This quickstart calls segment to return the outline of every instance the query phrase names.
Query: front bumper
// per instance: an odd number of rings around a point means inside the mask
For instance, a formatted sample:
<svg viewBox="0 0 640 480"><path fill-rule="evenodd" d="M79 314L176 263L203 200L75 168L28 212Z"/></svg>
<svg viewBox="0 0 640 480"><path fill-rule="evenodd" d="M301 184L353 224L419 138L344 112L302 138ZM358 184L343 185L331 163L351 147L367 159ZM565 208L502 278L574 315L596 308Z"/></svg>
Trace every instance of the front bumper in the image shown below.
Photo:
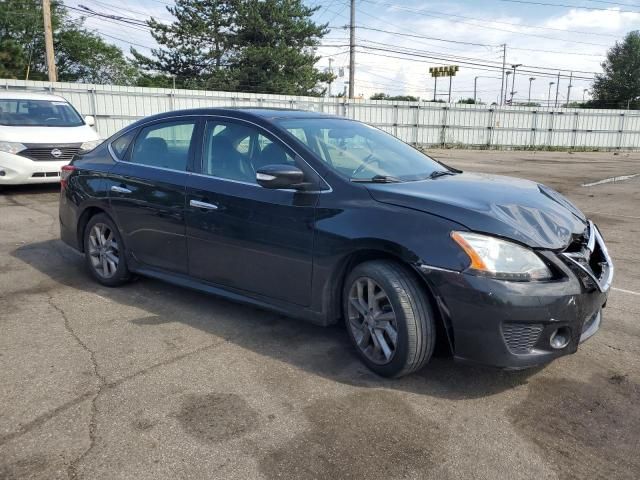
<svg viewBox="0 0 640 480"><path fill-rule="evenodd" d="M14 185L44 183L55 183L60 181L60 173L62 166L68 164L68 161L37 161L21 156L0 152L0 185Z"/></svg>
<svg viewBox="0 0 640 480"><path fill-rule="evenodd" d="M507 368L527 368L546 363L558 357L576 352L580 343L585 341L597 332L602 320L602 310L606 303L613 275L613 265L602 242L607 259L606 277L599 282L585 270L559 255L549 252L543 254L559 273L561 278L544 282L508 282L461 272L456 272L422 266L419 270L430 285L435 295L440 312L445 321L454 356L458 359ZM556 349L551 343L558 331L566 337L567 342L556 342Z"/></svg>

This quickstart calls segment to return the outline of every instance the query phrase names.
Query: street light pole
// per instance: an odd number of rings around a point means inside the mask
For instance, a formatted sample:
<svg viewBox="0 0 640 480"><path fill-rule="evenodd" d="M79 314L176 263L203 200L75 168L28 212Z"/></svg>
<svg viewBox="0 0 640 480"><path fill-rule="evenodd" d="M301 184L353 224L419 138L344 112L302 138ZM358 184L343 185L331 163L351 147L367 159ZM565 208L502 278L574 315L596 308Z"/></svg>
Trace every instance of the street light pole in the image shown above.
<svg viewBox="0 0 640 480"><path fill-rule="evenodd" d="M508 82L509 76L510 74L511 76L512 72L508 71L505 72L506 78L505 85L508 86ZM507 90L505 87L504 98L504 102L506 105L507 101L507 97L508 93L506 90Z"/></svg>
<svg viewBox="0 0 640 480"><path fill-rule="evenodd" d="M355 0L351 0L350 5L350 24L349 28L350 32L349 65L349 88L348 93L350 99L353 99L355 94L355 54L356 48L355 41Z"/></svg>
<svg viewBox="0 0 640 480"><path fill-rule="evenodd" d="M513 106L513 100L515 92L515 86L516 70L518 67L522 65L523 64L514 64L513 66L512 64L513 74L512 81L511 98L510 102Z"/></svg>
<svg viewBox="0 0 640 480"><path fill-rule="evenodd" d="M532 82L537 79L534 77L530 77L529 80L528 98L528 103L531 103L531 92Z"/></svg>
<svg viewBox="0 0 640 480"><path fill-rule="evenodd" d="M505 83L505 78L506 50L506 43L502 45L503 49L502 69L502 73L501 77L502 79L501 83L500 100L500 106L502 106L503 98L503 91L506 90Z"/></svg>
<svg viewBox="0 0 640 480"><path fill-rule="evenodd" d="M480 77L476 76L474 79L474 93L473 97L474 101L474 104L476 104L477 90L477 79Z"/></svg>
<svg viewBox="0 0 640 480"><path fill-rule="evenodd" d="M556 83L554 82L549 82L548 100L548 107L552 106L551 105L551 87Z"/></svg>

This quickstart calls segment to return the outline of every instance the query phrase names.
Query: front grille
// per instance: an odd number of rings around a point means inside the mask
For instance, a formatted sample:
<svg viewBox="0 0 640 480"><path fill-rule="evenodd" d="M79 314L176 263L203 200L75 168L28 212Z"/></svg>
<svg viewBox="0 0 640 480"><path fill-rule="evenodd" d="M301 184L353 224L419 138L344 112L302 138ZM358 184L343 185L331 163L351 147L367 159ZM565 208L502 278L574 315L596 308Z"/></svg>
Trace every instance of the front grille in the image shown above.
<svg viewBox="0 0 640 480"><path fill-rule="evenodd" d="M502 325L502 334L509 351L514 354L525 354L529 353L538 340L543 329L542 324L505 323Z"/></svg>
<svg viewBox="0 0 640 480"><path fill-rule="evenodd" d="M33 178L52 177L58 177L60 176L60 172L37 172L32 175Z"/></svg>
<svg viewBox="0 0 640 480"><path fill-rule="evenodd" d="M81 144L77 143L72 144L53 144L49 145L35 144L24 144L27 148L17 154L35 161L63 161L70 162L75 154L79 152ZM57 156L52 153L57 150L61 153Z"/></svg>

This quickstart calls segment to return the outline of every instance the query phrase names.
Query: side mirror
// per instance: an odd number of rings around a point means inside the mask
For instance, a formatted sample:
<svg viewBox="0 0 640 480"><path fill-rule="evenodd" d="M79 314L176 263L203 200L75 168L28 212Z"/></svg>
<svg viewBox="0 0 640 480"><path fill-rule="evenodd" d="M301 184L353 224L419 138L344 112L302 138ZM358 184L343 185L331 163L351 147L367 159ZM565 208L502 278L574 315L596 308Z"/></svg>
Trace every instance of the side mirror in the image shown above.
<svg viewBox="0 0 640 480"><path fill-rule="evenodd" d="M294 166L279 164L274 165L267 165L258 169L256 173L256 180L258 184L265 188L274 189L298 189L303 185L304 177L303 171Z"/></svg>
<svg viewBox="0 0 640 480"><path fill-rule="evenodd" d="M95 120L94 116L89 115L84 117L85 124L91 127L95 126Z"/></svg>

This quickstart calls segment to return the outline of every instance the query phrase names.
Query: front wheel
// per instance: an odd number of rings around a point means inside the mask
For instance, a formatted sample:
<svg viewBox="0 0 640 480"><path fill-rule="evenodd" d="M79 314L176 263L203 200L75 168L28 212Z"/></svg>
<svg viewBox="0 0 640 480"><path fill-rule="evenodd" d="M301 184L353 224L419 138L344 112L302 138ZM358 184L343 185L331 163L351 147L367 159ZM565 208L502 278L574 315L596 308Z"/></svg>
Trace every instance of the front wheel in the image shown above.
<svg viewBox="0 0 640 480"><path fill-rule="evenodd" d="M400 377L418 370L426 364L432 356L435 344L435 327L432 310L424 288L412 272L398 263L384 260L365 262L355 267L347 277L343 293L343 311L349 337L365 364L377 374L387 377Z"/></svg>
<svg viewBox="0 0 640 480"><path fill-rule="evenodd" d="M124 248L121 237L113 221L106 214L99 214L92 217L86 226L84 234L84 242L85 262L90 274L100 283L106 286L118 286L128 281L130 276L126 263Z"/></svg>

